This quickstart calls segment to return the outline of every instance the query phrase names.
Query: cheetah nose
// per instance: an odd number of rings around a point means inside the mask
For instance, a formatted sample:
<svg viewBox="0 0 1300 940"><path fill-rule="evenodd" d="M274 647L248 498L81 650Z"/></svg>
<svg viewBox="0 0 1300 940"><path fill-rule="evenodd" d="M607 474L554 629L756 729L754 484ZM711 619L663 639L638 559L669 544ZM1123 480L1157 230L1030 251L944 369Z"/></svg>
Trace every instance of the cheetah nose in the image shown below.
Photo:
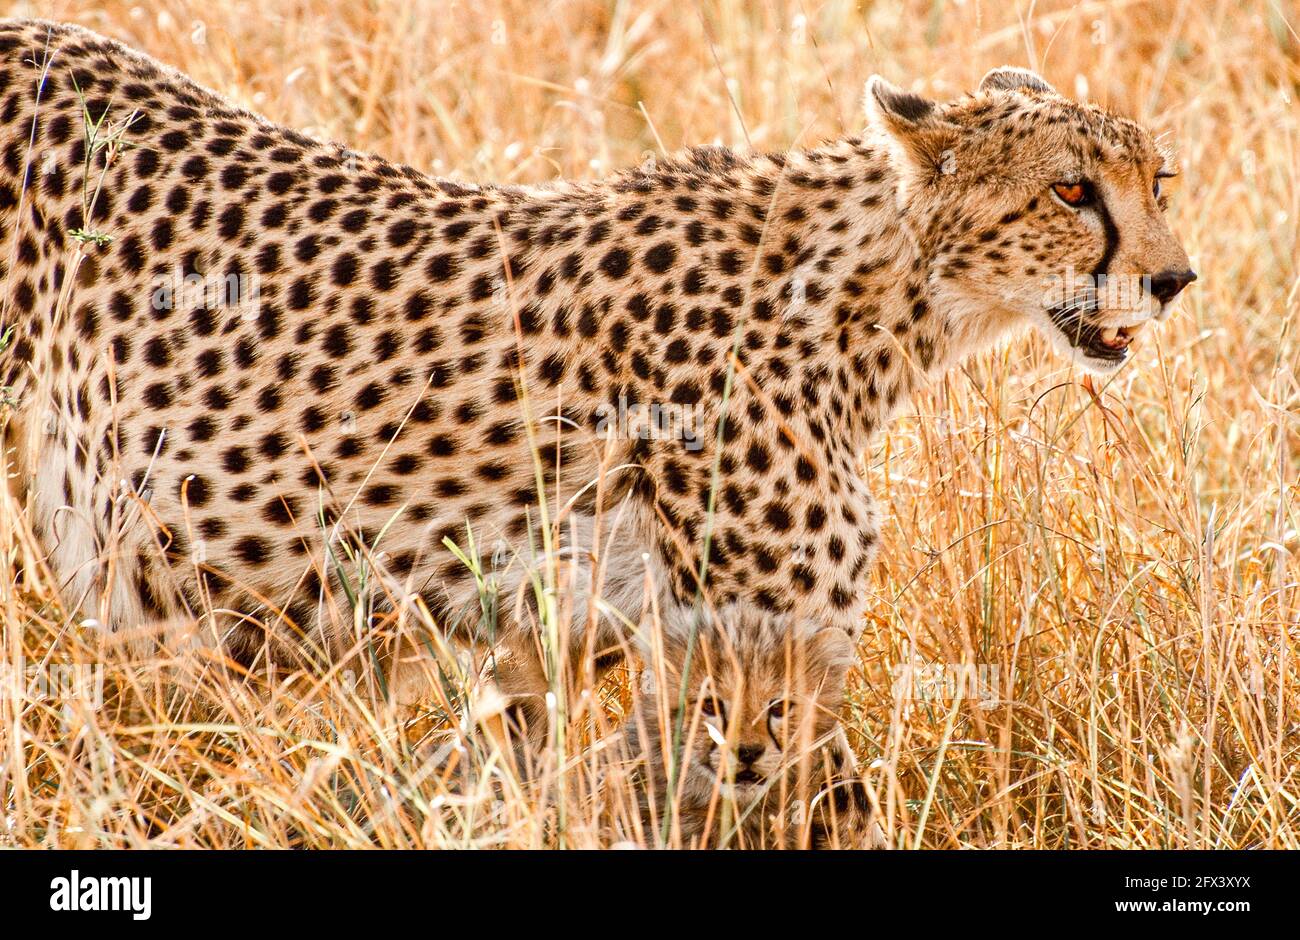
<svg viewBox="0 0 1300 940"><path fill-rule="evenodd" d="M1150 292L1163 303L1168 303L1175 297L1189 284L1197 279L1196 273L1190 269L1181 271L1167 270L1150 276Z"/></svg>
<svg viewBox="0 0 1300 940"><path fill-rule="evenodd" d="M742 766L749 767L761 758L766 750L765 745L741 745L737 751L737 755L739 762Z"/></svg>

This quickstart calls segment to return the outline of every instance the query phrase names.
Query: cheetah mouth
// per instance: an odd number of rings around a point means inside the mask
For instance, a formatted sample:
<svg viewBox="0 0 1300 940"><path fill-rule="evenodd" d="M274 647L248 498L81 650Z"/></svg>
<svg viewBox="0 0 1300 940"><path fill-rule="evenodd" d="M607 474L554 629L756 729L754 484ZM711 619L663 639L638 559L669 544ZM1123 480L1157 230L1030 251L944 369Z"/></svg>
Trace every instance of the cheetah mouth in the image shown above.
<svg viewBox="0 0 1300 940"><path fill-rule="evenodd" d="M735 774L733 780L736 785L751 785L761 783L764 779L764 777L752 769L744 769Z"/></svg>
<svg viewBox="0 0 1300 940"><path fill-rule="evenodd" d="M1125 325L1101 325L1089 322L1084 317L1089 311L1068 304L1049 308L1048 313L1052 323L1072 347L1091 358L1111 364L1120 364L1128 358L1130 346L1148 322L1144 320Z"/></svg>

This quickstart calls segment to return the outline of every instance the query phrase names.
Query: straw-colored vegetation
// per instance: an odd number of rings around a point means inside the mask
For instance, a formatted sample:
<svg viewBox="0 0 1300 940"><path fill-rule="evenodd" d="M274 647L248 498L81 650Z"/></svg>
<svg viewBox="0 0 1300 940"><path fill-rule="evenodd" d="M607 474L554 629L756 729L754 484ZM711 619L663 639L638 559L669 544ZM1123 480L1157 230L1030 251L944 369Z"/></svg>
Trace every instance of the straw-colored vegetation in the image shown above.
<svg viewBox="0 0 1300 940"><path fill-rule="evenodd" d="M1171 221L1201 276L1172 317L1113 380L1088 384L1029 336L937 382L863 459L889 519L845 722L876 797L885 838L895 847L1300 847L1300 522L1295 503L1300 458L1300 239L1300 16L1292 0L1043 3L919 0L904 3L837 0L457 0L74 1L13 4L6 13L74 20L137 46L274 120L449 176L516 183L595 174L693 143L789 149L860 128L862 83L873 71L941 98L969 91L991 65L1035 66L1059 88L1140 118L1176 145L1183 174L1172 185ZM629 701L625 674L570 704L566 753L524 784L475 743L459 758L478 781L465 791L426 758L449 714L463 714L454 659L427 652L437 694L416 717L387 704L378 679L355 662L326 676L237 676L215 653L130 662L111 654L63 608L42 571L20 504L0 506L0 636L6 660L36 671L54 664L102 664L103 708L63 707L9 683L0 694L0 845L86 847L593 846L621 838L654 845L659 833L636 830L628 787L602 774L601 730ZM402 629L419 618L409 610L380 628Z"/></svg>

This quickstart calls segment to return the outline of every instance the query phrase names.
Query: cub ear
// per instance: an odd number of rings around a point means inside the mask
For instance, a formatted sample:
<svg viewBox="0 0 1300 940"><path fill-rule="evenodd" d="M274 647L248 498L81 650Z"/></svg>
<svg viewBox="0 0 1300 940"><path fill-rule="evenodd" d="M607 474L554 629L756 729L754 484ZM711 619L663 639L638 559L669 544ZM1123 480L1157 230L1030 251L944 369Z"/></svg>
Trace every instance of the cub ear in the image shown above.
<svg viewBox="0 0 1300 940"><path fill-rule="evenodd" d="M1008 65L990 70L981 81L978 87L978 91L1003 90L1056 94L1056 90L1040 76L1029 70Z"/></svg>
<svg viewBox="0 0 1300 940"><path fill-rule="evenodd" d="M837 627L822 627L808 641L807 660L811 679L815 685L820 685L837 696L841 691L847 674L854 661L854 644L843 630Z"/></svg>
<svg viewBox="0 0 1300 940"><path fill-rule="evenodd" d="M944 152L953 146L957 128L943 119L935 102L897 87L877 74L867 80L865 95L865 108L869 121L882 129L899 144L910 159L921 169L937 172L944 161Z"/></svg>

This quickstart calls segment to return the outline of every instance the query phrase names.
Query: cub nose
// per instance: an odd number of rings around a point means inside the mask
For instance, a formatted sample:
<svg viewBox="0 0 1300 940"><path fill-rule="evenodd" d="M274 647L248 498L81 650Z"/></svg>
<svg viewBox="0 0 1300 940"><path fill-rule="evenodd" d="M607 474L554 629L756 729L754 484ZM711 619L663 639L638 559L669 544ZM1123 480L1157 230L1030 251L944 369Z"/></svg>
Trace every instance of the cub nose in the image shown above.
<svg viewBox="0 0 1300 940"><path fill-rule="evenodd" d="M1167 270L1150 276L1150 292L1162 302L1167 303L1180 293L1186 286L1197 279L1196 273L1190 269L1182 271Z"/></svg>
<svg viewBox="0 0 1300 940"><path fill-rule="evenodd" d="M761 758L766 750L765 745L759 744L755 745L742 745L738 747L737 756L740 764L747 767L753 764Z"/></svg>

